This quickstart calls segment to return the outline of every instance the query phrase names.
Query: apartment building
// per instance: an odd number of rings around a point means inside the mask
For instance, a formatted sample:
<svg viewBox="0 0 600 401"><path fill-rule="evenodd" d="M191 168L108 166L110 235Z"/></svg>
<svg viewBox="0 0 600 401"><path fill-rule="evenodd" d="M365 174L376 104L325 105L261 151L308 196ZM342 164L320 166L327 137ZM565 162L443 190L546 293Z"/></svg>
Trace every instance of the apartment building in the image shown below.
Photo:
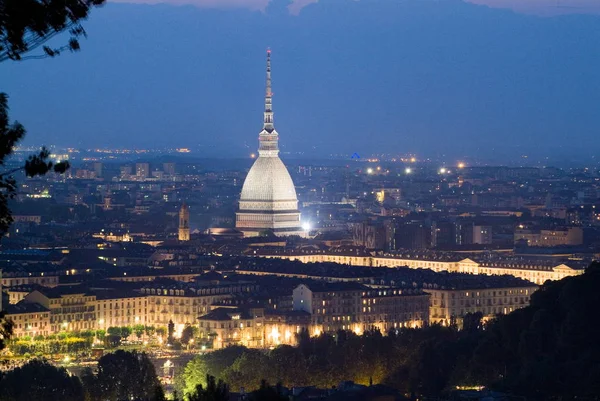
<svg viewBox="0 0 600 401"><path fill-rule="evenodd" d="M40 335L46 336L51 334L50 327L51 323L50 316L50 310L37 303L20 302L16 304L10 304L6 306L6 318L13 322L13 338L34 337Z"/></svg>
<svg viewBox="0 0 600 401"><path fill-rule="evenodd" d="M407 327L420 327L428 322L429 304L429 295L419 290L387 289L372 289L361 284L352 282L340 282L334 283L317 282L308 284L301 284L293 290L293 310L308 312L311 316L309 331L311 335L340 330L351 330L358 334L375 327L385 334L392 328Z"/></svg>
<svg viewBox="0 0 600 401"><path fill-rule="evenodd" d="M507 314L529 305L531 294L537 290L537 286L524 284L522 286L490 288L432 288L424 290L431 295L429 316L431 323L436 323L444 325L448 325L455 320L459 325L463 318L466 314L479 312L483 314L484 318L489 318L499 314Z"/></svg>

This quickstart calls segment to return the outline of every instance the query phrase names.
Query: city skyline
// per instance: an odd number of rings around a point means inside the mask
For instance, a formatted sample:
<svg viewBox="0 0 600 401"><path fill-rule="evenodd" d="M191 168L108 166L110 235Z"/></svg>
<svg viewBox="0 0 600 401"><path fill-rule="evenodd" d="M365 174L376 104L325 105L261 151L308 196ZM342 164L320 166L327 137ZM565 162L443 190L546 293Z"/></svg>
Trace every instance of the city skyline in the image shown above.
<svg viewBox="0 0 600 401"><path fill-rule="evenodd" d="M235 9L223 11L161 5L108 4L86 23L89 39L82 41L82 54L67 54L43 63L33 60L2 65L0 71L11 77L4 88L10 96L11 114L29 129L25 144L54 144L83 147L117 144L126 147L201 146L228 157L248 155L254 151L250 132L258 121L261 87L250 78L259 73L260 55L268 45L277 54L276 99L282 99L278 123L286 136L281 152L297 151L321 157L332 153L379 152L383 150L460 158L467 156L508 158L520 153L539 158L559 155L590 160L597 151L594 145L600 122L597 112L600 61L593 50L598 34L594 27L597 16L536 17L459 2L435 3L423 2L362 4L314 3L297 17ZM348 28L362 18L381 21L374 29ZM278 35L271 36L251 28L268 23ZM177 28L161 27L164 20L177 22ZM214 32L222 33L209 41L201 39Z"/></svg>
<svg viewBox="0 0 600 401"><path fill-rule="evenodd" d="M600 10L585 0L531 0L525 4L507 0L0 0L0 76L4 76L0 99L0 401L200 401L335 401L499 399L580 400L597 398L600 323L592 319L600 302L600 143L600 52Z"/></svg>

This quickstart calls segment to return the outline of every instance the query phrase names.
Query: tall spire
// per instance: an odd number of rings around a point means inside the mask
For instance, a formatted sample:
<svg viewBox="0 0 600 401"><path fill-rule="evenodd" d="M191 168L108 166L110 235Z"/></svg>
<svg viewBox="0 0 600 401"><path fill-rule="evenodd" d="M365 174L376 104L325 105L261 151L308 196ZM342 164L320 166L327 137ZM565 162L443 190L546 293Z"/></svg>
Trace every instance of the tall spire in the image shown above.
<svg viewBox="0 0 600 401"><path fill-rule="evenodd" d="M264 130L270 133L274 130L274 126L272 106L271 76L271 52L270 47L267 51L266 79L265 107L264 116L264 124L263 126Z"/></svg>
<svg viewBox="0 0 600 401"><path fill-rule="evenodd" d="M278 134L274 127L272 105L271 76L271 50L267 48L266 84L265 102L264 121L263 129L259 136L259 157L277 157L279 152L278 145Z"/></svg>

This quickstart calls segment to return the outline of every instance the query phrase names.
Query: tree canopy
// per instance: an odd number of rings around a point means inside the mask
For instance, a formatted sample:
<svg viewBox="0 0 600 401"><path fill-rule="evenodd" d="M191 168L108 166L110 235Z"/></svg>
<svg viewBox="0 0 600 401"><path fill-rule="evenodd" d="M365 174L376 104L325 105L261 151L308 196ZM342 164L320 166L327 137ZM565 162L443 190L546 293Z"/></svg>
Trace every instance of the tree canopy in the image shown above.
<svg viewBox="0 0 600 401"><path fill-rule="evenodd" d="M58 368L43 360L35 359L22 366L7 372L0 380L0 398L4 401L45 401L50 400L73 401L84 401L84 393L82 385L79 379L75 376L70 376L64 368Z"/></svg>
<svg viewBox="0 0 600 401"><path fill-rule="evenodd" d="M0 0L0 62L8 60L22 60L28 58L41 58L58 56L63 50L76 51L80 48L78 39L86 34L81 22L87 18L92 8L102 5L106 0ZM69 38L66 43L57 47L51 47L43 45L49 40L64 31L68 31ZM42 46L41 54L24 56L29 52L37 49Z"/></svg>
<svg viewBox="0 0 600 401"><path fill-rule="evenodd" d="M115 401L136 399L154 401L161 401L164 397L160 383L153 364L145 353L133 352L119 350L113 353L105 355L99 359L96 376L88 371L83 379L89 400Z"/></svg>

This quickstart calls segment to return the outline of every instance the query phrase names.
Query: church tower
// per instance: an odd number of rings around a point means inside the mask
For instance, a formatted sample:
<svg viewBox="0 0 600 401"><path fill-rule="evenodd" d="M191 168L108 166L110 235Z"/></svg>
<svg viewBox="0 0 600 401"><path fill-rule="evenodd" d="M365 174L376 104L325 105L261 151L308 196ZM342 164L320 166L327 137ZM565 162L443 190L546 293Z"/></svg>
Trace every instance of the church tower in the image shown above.
<svg viewBox="0 0 600 401"><path fill-rule="evenodd" d="M189 210L188 206L184 202L179 212L179 224L178 237L179 241L190 241L189 215Z"/></svg>
<svg viewBox="0 0 600 401"><path fill-rule="evenodd" d="M238 211L236 215L236 228L243 232L245 236L256 236L266 231L270 231L279 236L304 234L300 222L300 215L295 187L289 172L279 157L278 134L274 127L271 84L271 51L267 49L266 82L265 104L263 128L259 135L259 156L254 163L245 179L240 198Z"/></svg>

